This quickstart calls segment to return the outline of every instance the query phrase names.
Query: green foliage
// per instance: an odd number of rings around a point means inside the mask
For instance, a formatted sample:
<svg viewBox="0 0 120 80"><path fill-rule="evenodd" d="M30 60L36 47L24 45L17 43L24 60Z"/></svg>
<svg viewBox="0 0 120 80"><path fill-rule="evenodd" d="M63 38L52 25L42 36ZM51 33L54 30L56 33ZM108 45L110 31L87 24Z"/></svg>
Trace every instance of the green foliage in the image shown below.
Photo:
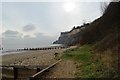
<svg viewBox="0 0 120 80"><path fill-rule="evenodd" d="M87 61L91 58L94 53L91 51L90 52L90 47L87 45L86 45L82 47L78 47L73 49L68 50L64 52L65 54L64 53L62 57L66 59L73 59L79 61Z"/></svg>
<svg viewBox="0 0 120 80"><path fill-rule="evenodd" d="M83 45L85 46L79 47L65 51L63 55L62 56L63 59L69 59L74 60L78 62L78 64L80 64L82 65L78 65L76 68L78 69L78 73L77 71L75 75L76 75L76 77L80 78L78 77L83 78L109 78L111 76L117 76L115 70L111 69L111 70L107 68L104 64L100 59L101 58L96 57L96 55L91 49L92 46L88 45ZM111 71L113 72L110 72Z"/></svg>

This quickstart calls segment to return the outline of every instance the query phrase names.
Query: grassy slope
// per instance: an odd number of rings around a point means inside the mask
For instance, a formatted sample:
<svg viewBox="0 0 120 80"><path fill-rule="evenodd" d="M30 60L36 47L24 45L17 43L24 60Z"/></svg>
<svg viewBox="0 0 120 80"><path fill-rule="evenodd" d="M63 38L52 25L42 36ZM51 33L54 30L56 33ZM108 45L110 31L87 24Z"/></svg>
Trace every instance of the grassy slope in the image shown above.
<svg viewBox="0 0 120 80"><path fill-rule="evenodd" d="M107 78L114 77L118 76L114 73L116 73L115 70L110 70L111 68L109 69L106 65L101 59L99 55L99 58L91 49L92 46L88 45L83 45L85 46L79 47L65 51L63 55L62 56L63 59L68 59L72 60L77 61L76 66L76 67L78 70L79 71L75 73L76 77L85 78Z"/></svg>

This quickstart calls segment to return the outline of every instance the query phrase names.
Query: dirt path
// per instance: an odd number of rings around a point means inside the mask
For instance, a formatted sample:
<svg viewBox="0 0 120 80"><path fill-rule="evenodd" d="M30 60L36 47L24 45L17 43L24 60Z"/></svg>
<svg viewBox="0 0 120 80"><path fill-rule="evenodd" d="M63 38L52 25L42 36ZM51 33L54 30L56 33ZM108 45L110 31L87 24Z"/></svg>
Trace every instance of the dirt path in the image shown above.
<svg viewBox="0 0 120 80"><path fill-rule="evenodd" d="M53 69L51 69L49 73L46 77L49 78L75 78L76 67L73 61L67 60L62 60L61 62L56 65Z"/></svg>

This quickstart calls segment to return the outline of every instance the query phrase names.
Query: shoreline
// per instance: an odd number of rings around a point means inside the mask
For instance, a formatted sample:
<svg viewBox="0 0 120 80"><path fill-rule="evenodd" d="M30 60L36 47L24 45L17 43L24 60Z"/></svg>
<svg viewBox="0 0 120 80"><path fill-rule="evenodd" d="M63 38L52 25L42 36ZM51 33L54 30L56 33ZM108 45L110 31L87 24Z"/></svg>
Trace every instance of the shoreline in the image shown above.
<svg viewBox="0 0 120 80"><path fill-rule="evenodd" d="M1 50L1 54L0 55L4 55L13 54L26 52L31 51L36 51L41 50L39 51L46 50L59 49L67 48L69 47L61 44L55 44L53 45L41 47L37 47L29 48L21 48L10 50Z"/></svg>
<svg viewBox="0 0 120 80"><path fill-rule="evenodd" d="M14 54L18 54L28 52L26 51L7 51L5 52L1 52L1 55L0 56L9 55Z"/></svg>

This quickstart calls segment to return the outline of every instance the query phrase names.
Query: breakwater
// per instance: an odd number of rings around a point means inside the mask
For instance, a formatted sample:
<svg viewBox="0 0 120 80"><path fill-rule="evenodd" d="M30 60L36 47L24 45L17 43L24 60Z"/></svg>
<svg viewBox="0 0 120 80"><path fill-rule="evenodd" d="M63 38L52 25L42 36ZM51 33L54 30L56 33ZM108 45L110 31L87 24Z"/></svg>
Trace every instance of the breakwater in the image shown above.
<svg viewBox="0 0 120 80"><path fill-rule="evenodd" d="M39 50L48 50L59 49L68 48L68 46L49 46L51 47L47 47L35 48L29 48L17 49L17 51L26 51Z"/></svg>

